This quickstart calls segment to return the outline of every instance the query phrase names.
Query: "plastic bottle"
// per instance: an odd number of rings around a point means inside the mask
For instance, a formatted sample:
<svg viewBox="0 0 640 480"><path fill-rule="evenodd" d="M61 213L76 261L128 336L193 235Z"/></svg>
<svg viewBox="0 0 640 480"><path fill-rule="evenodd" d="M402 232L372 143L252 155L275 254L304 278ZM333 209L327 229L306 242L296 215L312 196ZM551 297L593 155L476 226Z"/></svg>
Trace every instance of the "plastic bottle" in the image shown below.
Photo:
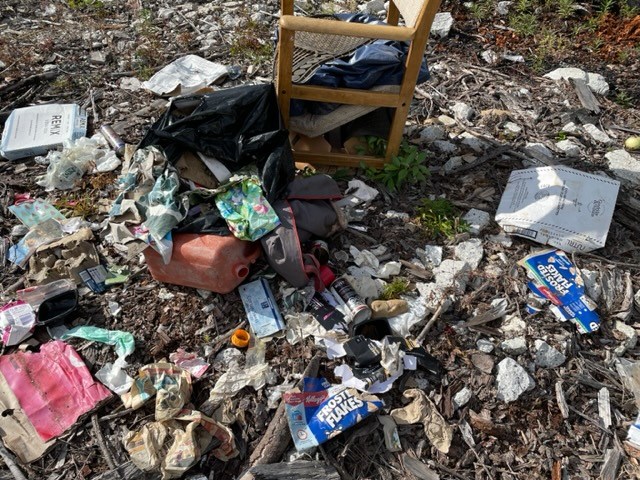
<svg viewBox="0 0 640 480"><path fill-rule="evenodd" d="M219 293L228 293L235 289L249 274L249 267L261 254L262 250L259 242L249 242L238 239L232 235L224 236L197 234L174 234L173 239L173 251L171 261L165 265L160 255L151 248L147 248L144 253L150 272L154 279L163 282L203 289Z"/></svg>

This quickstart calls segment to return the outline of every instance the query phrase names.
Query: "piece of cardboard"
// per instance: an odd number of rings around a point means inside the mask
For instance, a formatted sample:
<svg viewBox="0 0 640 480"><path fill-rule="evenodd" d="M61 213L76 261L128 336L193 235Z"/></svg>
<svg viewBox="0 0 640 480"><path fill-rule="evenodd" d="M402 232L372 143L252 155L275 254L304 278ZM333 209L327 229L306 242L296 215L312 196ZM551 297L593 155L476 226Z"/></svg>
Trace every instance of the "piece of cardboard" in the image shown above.
<svg viewBox="0 0 640 480"><path fill-rule="evenodd" d="M586 252L604 247L612 218L620 183L605 176L594 175L562 166L551 166L512 171L495 217L497 223L508 233L520 236L570 252Z"/></svg>
<svg viewBox="0 0 640 480"><path fill-rule="evenodd" d="M214 175L198 156L186 150L181 157L176 163L176 168L180 177L191 181L206 188L213 189L217 187L219 183Z"/></svg>

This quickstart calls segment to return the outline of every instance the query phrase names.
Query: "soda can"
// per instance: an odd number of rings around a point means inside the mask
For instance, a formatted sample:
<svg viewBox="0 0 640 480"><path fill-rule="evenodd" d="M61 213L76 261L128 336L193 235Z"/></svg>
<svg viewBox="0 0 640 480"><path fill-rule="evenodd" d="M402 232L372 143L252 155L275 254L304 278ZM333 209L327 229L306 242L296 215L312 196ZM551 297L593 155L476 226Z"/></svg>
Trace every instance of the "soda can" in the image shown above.
<svg viewBox="0 0 640 480"><path fill-rule="evenodd" d="M347 306L351 313L354 325L369 320L372 314L371 310L364 301L355 291L346 279L342 277L340 277L331 284L331 290L336 298Z"/></svg>
<svg viewBox="0 0 640 480"><path fill-rule="evenodd" d="M329 249L328 245L325 241L321 240L315 240L311 242L310 249L311 254L315 256L315 257L321 265L327 264L329 260Z"/></svg>
<svg viewBox="0 0 640 480"><path fill-rule="evenodd" d="M117 155L120 156L124 154L125 147L125 143L119 135L115 132L111 126L107 125L102 125L100 128L100 132L111 146L114 150Z"/></svg>

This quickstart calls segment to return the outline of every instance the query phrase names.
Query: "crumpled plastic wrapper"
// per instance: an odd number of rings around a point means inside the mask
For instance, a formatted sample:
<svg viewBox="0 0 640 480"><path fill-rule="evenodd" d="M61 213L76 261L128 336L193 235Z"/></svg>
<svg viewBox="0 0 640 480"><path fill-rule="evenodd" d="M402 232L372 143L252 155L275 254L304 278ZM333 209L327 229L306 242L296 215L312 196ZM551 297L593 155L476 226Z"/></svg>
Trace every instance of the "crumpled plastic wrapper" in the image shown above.
<svg viewBox="0 0 640 480"><path fill-rule="evenodd" d="M211 451L216 458L226 461L238 455L234 437L231 430L198 411L185 408L191 397L191 376L189 372L170 363L162 362L142 367L131 391L121 397L126 407L139 408L154 395L156 396L155 422L145 425L136 431L129 432L122 441L135 466L145 471L160 470L163 479L179 478L190 468L200 460L201 456L214 441L221 443Z"/></svg>
<svg viewBox="0 0 640 480"><path fill-rule="evenodd" d="M166 66L152 76L149 80L140 84L145 88L160 96L171 95L183 95L197 91L214 82L228 73L227 67L221 64L212 62L196 55L191 54L179 58Z"/></svg>
<svg viewBox="0 0 640 480"><path fill-rule="evenodd" d="M423 423L426 435L433 445L442 453L447 454L451 445L453 434L453 428L446 421L438 411L435 405L426 395L423 391L416 389L409 389L403 392L403 397L408 400L413 400L410 404L402 408L392 410L390 415L398 425L405 425L419 423Z"/></svg>
<svg viewBox="0 0 640 480"><path fill-rule="evenodd" d="M213 405L217 405L225 398L229 398L235 396L239 391L248 386L252 387L256 390L262 389L267 383L271 383L275 381L275 375L270 366L266 363L260 363L244 369L231 369L222 374L211 391L208 402Z"/></svg>
<svg viewBox="0 0 640 480"><path fill-rule="evenodd" d="M196 353L188 352L181 348L178 348L176 352L170 354L169 357L170 361L182 368L190 372L193 377L200 378L206 371L209 367L211 365L202 358L198 357Z"/></svg>

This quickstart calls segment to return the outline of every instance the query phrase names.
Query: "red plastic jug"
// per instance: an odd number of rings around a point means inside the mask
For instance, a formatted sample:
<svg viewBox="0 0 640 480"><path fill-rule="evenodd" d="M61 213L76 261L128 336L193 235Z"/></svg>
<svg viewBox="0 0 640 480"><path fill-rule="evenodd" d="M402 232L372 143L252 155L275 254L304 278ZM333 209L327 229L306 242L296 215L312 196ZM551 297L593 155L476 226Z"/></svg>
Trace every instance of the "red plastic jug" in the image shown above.
<svg viewBox="0 0 640 480"><path fill-rule="evenodd" d="M219 293L228 293L235 289L248 275L250 266L261 254L262 250L259 242L251 242L240 240L232 235L224 236L205 234L183 234L173 234L173 250L171 260L166 266L163 262L161 256L151 248L147 248L144 253L149 270L154 279L158 281L208 290Z"/></svg>

